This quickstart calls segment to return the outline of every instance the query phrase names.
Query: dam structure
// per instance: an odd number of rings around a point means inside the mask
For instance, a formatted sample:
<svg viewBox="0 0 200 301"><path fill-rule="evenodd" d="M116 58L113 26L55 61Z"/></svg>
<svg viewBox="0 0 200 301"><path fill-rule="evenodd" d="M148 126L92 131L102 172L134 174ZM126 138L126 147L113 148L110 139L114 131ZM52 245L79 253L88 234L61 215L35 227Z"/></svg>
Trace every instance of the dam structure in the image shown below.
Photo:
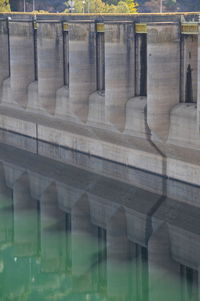
<svg viewBox="0 0 200 301"><path fill-rule="evenodd" d="M1 136L7 132L20 134L26 137L64 147L121 164L125 166L133 167L159 175L200 186L200 69L199 65L200 55L199 31L200 13L164 14L103 15L47 14L11 14L1 13L0 18L0 128L4 131ZM37 146L32 148L27 144L24 148L40 155L40 150ZM11 143L8 138L7 143Z"/></svg>

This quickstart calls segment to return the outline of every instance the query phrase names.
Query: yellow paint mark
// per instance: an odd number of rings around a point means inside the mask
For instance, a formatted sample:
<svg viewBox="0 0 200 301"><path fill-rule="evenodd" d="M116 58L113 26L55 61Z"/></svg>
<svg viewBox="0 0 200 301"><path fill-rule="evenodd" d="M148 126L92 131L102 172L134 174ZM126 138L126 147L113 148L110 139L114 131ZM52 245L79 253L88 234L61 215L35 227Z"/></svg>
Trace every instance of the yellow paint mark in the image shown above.
<svg viewBox="0 0 200 301"><path fill-rule="evenodd" d="M38 23L36 22L34 22L34 29L37 30L38 28Z"/></svg>
<svg viewBox="0 0 200 301"><path fill-rule="evenodd" d="M143 23L136 23L135 26L135 32L138 33L147 33L147 24Z"/></svg>
<svg viewBox="0 0 200 301"><path fill-rule="evenodd" d="M63 31L69 31L69 24L67 23L63 23Z"/></svg>
<svg viewBox="0 0 200 301"><path fill-rule="evenodd" d="M199 32L198 24L197 23L191 24L193 23L182 23L181 26L181 33L184 34L198 34Z"/></svg>
<svg viewBox="0 0 200 301"><path fill-rule="evenodd" d="M104 32L105 31L105 27L103 23L97 23L96 26L96 31L99 32Z"/></svg>

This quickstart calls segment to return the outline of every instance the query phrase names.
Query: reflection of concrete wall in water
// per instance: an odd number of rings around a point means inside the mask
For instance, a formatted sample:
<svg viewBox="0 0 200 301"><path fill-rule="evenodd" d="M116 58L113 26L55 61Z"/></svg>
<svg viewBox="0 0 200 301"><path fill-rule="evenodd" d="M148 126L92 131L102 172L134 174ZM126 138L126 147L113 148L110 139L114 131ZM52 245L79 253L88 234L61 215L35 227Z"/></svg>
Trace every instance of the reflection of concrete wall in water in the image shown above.
<svg viewBox="0 0 200 301"><path fill-rule="evenodd" d="M100 279L106 277L107 294L112 297L121 295L125 297L130 295L130 289L133 298L138 297L153 300L162 296L162 291L170 288L168 297L178 300L181 295L186 301L189 296L197 297L197 280L198 276L200 243L199 236L199 208L184 202L179 192L184 186L187 197L193 203L200 188L178 183L168 182L168 192L174 199L167 196L160 202L161 196L141 188L98 175L83 169L63 164L16 150L13 158L13 148L1 145L0 151L2 190L8 193L12 188L14 193L14 222L15 232L14 241L17 245L18 256L28 256L39 251L29 247L36 245L40 236L41 272L64 272L67 267L67 252L70 242L71 248L72 274L76 277L83 277L94 291L98 289L92 282L92 271L95 265L99 264L98 275ZM19 207L28 213L37 211L37 198L40 202L40 235L37 235L38 219L37 214L32 215L33 219L26 229L20 228L19 220L20 216ZM71 215L72 238L67 242L65 234L66 225L66 213ZM87 241L89 248L77 253L77 245L82 241ZM80 284L79 291L87 291L87 287ZM128 282L126 277L130 271L132 282ZM102 249L102 253L97 252L99 245ZM135 185L138 180L135 174ZM105 242L107 247L105 252L104 246Z"/></svg>
<svg viewBox="0 0 200 301"><path fill-rule="evenodd" d="M82 16L36 15L11 15L7 21L7 15L3 15L0 24L0 94L1 102L0 127L4 129L73 149L110 160L195 184L199 184L200 173L199 105L199 86L198 81L199 67L198 25L196 21L196 15L164 15L102 16Z"/></svg>

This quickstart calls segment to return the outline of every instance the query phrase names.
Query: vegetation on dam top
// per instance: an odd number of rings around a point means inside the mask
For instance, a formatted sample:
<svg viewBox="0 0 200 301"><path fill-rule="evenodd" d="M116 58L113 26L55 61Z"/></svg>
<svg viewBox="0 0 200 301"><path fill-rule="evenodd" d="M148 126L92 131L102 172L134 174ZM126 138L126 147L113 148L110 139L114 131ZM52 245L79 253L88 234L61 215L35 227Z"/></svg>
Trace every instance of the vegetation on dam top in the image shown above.
<svg viewBox="0 0 200 301"><path fill-rule="evenodd" d="M191 1L185 0L123 0L76 0L72 1L60 0L0 0L0 12L11 11L16 11L20 12L24 11L29 12L34 10L43 12L56 13L70 12L75 13L137 13L147 13L170 12L189 12L200 11L200 0L195 0ZM72 2L73 6L70 6Z"/></svg>

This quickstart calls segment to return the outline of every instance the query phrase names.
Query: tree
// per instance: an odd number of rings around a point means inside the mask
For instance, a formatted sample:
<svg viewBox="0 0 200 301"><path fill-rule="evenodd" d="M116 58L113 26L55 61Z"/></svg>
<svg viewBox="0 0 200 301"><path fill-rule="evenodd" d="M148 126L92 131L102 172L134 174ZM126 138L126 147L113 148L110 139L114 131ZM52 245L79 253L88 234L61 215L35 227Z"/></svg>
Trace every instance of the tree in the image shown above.
<svg viewBox="0 0 200 301"><path fill-rule="evenodd" d="M10 7L9 0L0 0L0 12L9 12L10 11Z"/></svg>
<svg viewBox="0 0 200 301"><path fill-rule="evenodd" d="M137 3L134 2L136 1L131 0L127 0L125 1L128 7L130 13L136 13L137 11L137 5L138 7Z"/></svg>
<svg viewBox="0 0 200 301"><path fill-rule="evenodd" d="M108 3L101 1L103 0L75 0L74 3L74 13L136 13L137 11L137 5L134 0L128 0L120 1L116 4L118 5L110 4L106 4ZM69 12L69 6L68 2L65 2L66 6L68 7L65 11L65 12Z"/></svg>

